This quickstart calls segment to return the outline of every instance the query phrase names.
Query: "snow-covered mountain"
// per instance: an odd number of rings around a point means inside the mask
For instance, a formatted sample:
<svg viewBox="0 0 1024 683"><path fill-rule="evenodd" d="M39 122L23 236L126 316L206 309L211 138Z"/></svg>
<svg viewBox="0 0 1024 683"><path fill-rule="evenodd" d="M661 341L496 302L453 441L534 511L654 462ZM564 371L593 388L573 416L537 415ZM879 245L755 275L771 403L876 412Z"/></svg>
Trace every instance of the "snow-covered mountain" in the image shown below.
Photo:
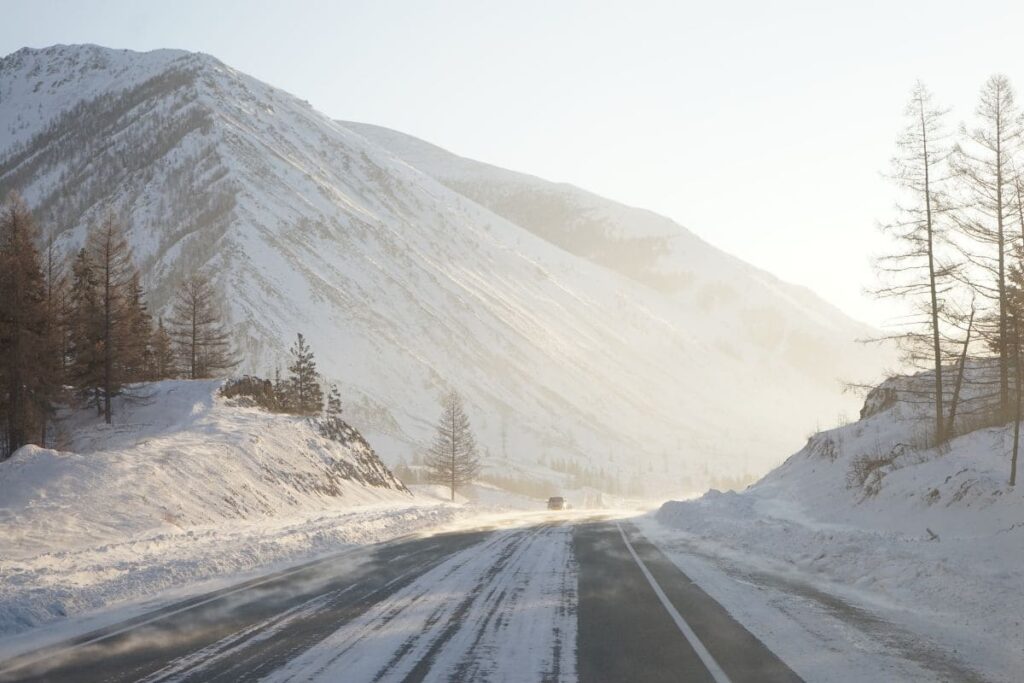
<svg viewBox="0 0 1024 683"><path fill-rule="evenodd" d="M848 366L835 358L835 343L846 346L851 332L869 337L867 328L859 328L846 316L803 287L791 285L716 248L668 218L646 210L627 206L564 183L556 183L458 156L412 136L370 124L343 122L343 126L358 132L446 186L568 252L605 267L661 293L684 308L687 320L702 323L692 332L722 348L734 346L743 352L769 352L796 372L819 376L824 365L847 371L863 359L857 358Z"/></svg>
<svg viewBox="0 0 1024 683"><path fill-rule="evenodd" d="M326 375L341 382L350 418L390 463L409 457L429 436L439 396L450 386L463 392L490 464L527 469L563 457L652 483L647 489L675 490L705 470L762 470L782 459L816 422L828 423L855 406L840 392L839 379L871 379L886 360L853 341L869 332L815 296L721 252L666 218L578 190L467 160L407 136L372 126L334 122L304 102L205 55L167 50L141 54L87 45L20 50L0 60L0 191L19 190L67 250L82 242L88 225L110 206L123 214L155 308L164 307L182 274L208 268L224 290L249 369L266 373L283 360L296 331L306 334Z"/></svg>

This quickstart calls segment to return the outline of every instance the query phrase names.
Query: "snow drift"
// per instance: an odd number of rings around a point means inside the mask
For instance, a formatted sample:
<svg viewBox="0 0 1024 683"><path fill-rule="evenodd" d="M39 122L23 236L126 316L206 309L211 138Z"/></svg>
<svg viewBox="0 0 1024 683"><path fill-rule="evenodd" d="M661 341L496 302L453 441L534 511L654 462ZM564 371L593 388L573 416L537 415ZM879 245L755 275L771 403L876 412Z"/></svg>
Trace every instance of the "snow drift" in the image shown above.
<svg viewBox="0 0 1024 683"><path fill-rule="evenodd" d="M363 442L345 445L320 436L310 420L234 406L217 396L219 381L166 381L139 387L144 396L137 405L120 398L114 410L121 417L109 426L85 408L64 419L60 429L70 436L65 451L26 446L0 465L0 495L5 558L19 558L38 553L41 548L67 551L149 531L178 529L237 520L287 516L333 506L346 506L407 499L411 496Z"/></svg>
<svg viewBox="0 0 1024 683"><path fill-rule="evenodd" d="M656 518L708 553L830 586L832 590L849 588L847 595L871 613L909 626L923 642L934 641L936 651L967 660L974 668L998 680L1012 680L1024 664L1024 598L1019 589L1024 583L1024 492L1008 485L1013 425L976 429L960 435L941 448L929 447L931 406L907 390L929 380L927 375L891 379L868 395L861 421L813 435L802 450L743 493L710 491L699 499L665 503Z"/></svg>
<svg viewBox="0 0 1024 683"><path fill-rule="evenodd" d="M0 465L0 635L6 635L68 615L139 598L166 589L306 558L351 543L373 542L452 519L453 507L416 501L357 433L347 431L341 441L324 438L310 419L268 413L218 396L219 381L167 381L136 387L138 402L116 401L114 425L106 425L89 408L62 414L61 431L68 435L60 451L26 446Z"/></svg>

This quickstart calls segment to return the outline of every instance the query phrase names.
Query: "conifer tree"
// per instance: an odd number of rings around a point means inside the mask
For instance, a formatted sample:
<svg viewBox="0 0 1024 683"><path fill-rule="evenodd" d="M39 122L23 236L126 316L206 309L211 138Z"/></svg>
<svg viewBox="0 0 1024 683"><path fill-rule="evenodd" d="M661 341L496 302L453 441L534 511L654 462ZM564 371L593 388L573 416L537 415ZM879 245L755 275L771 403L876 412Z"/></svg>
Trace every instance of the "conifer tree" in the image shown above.
<svg viewBox="0 0 1024 683"><path fill-rule="evenodd" d="M323 392L318 380L315 359L312 351L305 342L303 335L299 333L296 341L290 351L292 360L288 367L289 375L289 386L291 397L291 412L303 415L317 415L323 410Z"/></svg>
<svg viewBox="0 0 1024 683"><path fill-rule="evenodd" d="M343 411L340 393L336 384L332 384L328 393L326 408L326 415L328 419L340 419Z"/></svg>
<svg viewBox="0 0 1024 683"><path fill-rule="evenodd" d="M167 322L168 330L178 352L178 362L182 372L190 379L198 379L214 377L238 365L231 342L231 335L215 291L209 279L205 275L197 274L185 280L177 290L172 307L172 312Z"/></svg>
<svg viewBox="0 0 1024 683"><path fill-rule="evenodd" d="M152 318L148 311L139 274L136 270L129 281L126 298L126 336L122 363L125 379L130 382L142 382L149 378L152 359L151 337L153 333Z"/></svg>
<svg viewBox="0 0 1024 683"><path fill-rule="evenodd" d="M124 385L131 380L126 369L132 364L126 362L132 352L131 329L133 312L130 297L131 283L137 276L129 246L121 225L112 213L108 212L104 218L89 234L86 245L86 253L94 271L99 308L98 332L99 336L100 382L104 421L110 425L112 418L112 399L122 393Z"/></svg>
<svg viewBox="0 0 1024 683"><path fill-rule="evenodd" d="M342 412L342 404L339 390L336 385L332 384L328 393L324 417L321 421L320 426L320 431L325 436L340 441L344 441L347 426L341 418Z"/></svg>
<svg viewBox="0 0 1024 683"><path fill-rule="evenodd" d="M20 197L12 193L0 209L0 416L3 420L3 439L0 443L0 457L6 457L15 450L36 439L51 407L49 402L53 392L46 362L48 346L45 284L38 251L35 245L37 236L35 225L27 207Z"/></svg>
<svg viewBox="0 0 1024 683"><path fill-rule="evenodd" d="M101 312L95 271L84 247L77 253L72 265L71 310L68 321L70 346L69 378L83 400L96 406L98 413L102 414L101 390L102 372L102 345Z"/></svg>
<svg viewBox="0 0 1024 683"><path fill-rule="evenodd" d="M291 405L292 403L289 384L282 377L280 365L275 367L273 386L273 391L276 404L276 410L287 413L291 411Z"/></svg>
<svg viewBox="0 0 1024 683"><path fill-rule="evenodd" d="M58 256L52 235L47 244L44 262L44 318L45 322L44 337L44 346L45 350L42 368L49 394L46 398L46 403L53 405L60 399L67 380L69 344L69 333L68 326L70 302L68 284L63 261ZM39 432L40 444L45 443L50 411L43 411Z"/></svg>
<svg viewBox="0 0 1024 683"><path fill-rule="evenodd" d="M431 482L448 485L453 502L457 488L467 485L476 479L480 470L480 463L474 436L460 396L454 391L450 391L442 400L442 412L438 420L435 438L427 453L425 460Z"/></svg>
<svg viewBox="0 0 1024 683"><path fill-rule="evenodd" d="M176 361L171 337L164 325L161 317L151 337L150 345L150 369L149 373L150 379L157 381L176 377Z"/></svg>

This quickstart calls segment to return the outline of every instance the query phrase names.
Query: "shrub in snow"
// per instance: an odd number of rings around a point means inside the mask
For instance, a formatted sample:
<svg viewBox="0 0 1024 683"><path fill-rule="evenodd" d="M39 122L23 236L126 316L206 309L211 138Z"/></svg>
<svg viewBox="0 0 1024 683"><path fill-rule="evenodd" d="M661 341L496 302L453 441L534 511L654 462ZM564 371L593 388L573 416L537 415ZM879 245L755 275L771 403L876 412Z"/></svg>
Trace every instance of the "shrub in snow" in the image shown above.
<svg viewBox="0 0 1024 683"><path fill-rule="evenodd" d="M227 380L220 389L220 395L229 399L235 399L235 404L244 407L258 407L271 411L277 411L279 407L273 383L269 380L247 375L240 378Z"/></svg>

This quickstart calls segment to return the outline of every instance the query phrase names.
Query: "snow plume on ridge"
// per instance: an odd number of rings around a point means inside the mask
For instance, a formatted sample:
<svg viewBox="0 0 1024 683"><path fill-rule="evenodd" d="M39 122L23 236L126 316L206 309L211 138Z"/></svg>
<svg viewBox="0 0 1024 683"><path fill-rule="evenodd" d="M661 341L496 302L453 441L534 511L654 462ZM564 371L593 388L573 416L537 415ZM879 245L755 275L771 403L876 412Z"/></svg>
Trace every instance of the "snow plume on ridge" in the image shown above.
<svg viewBox="0 0 1024 683"><path fill-rule="evenodd" d="M839 381L875 374L885 361L853 343L865 329L809 295L716 250L669 221L575 191L558 197L541 181L526 183L510 204L491 200L508 189L478 167L467 167L455 182L364 129L332 121L294 97L226 66L208 55L168 51L142 54L84 45L17 51L0 61L0 92L5 104L0 126L0 191L18 189L67 251L82 243L87 226L109 205L124 216L155 312L164 310L177 283L188 273L206 268L224 292L249 369L265 375L282 363L296 331L306 335L326 376L340 380L348 415L389 462L410 458L428 439L441 394L453 387L462 392L489 466L527 469L569 459L655 494L700 485L708 472L760 471L781 458L810 426L854 408L839 392ZM558 211L541 210L549 199Z"/></svg>

